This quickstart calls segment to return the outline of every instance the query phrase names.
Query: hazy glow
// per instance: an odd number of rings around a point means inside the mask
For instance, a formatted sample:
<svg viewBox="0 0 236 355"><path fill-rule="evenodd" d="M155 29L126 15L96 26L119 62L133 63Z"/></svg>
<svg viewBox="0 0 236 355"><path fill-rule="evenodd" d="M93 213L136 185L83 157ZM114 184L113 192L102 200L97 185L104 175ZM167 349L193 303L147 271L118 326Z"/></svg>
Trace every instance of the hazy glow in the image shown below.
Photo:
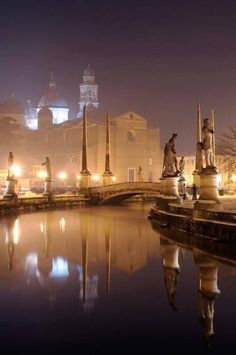
<svg viewBox="0 0 236 355"><path fill-rule="evenodd" d="M69 276L68 263L64 258L60 257L57 257L53 259L52 262L53 265L52 270L49 275L49 276L54 278L67 277Z"/></svg>
<svg viewBox="0 0 236 355"><path fill-rule="evenodd" d="M40 229L41 233L44 233L44 226L43 222L40 222Z"/></svg>
<svg viewBox="0 0 236 355"><path fill-rule="evenodd" d="M236 174L232 175L232 177L231 177L233 182L236 183L236 175L234 175Z"/></svg>
<svg viewBox="0 0 236 355"><path fill-rule="evenodd" d="M116 177L114 175L112 178L113 183L114 182L116 181Z"/></svg>
<svg viewBox="0 0 236 355"><path fill-rule="evenodd" d="M68 179L67 178L68 176L66 172L62 171L63 172L58 173L57 177L62 180Z"/></svg>
<svg viewBox="0 0 236 355"><path fill-rule="evenodd" d="M66 222L64 218L62 217L59 222L60 228L60 230L63 234L65 232L65 228Z"/></svg>
<svg viewBox="0 0 236 355"><path fill-rule="evenodd" d="M11 170L10 168L12 174L17 177L21 176L22 172L22 170L20 166L16 164L13 164L11 168Z"/></svg>
<svg viewBox="0 0 236 355"><path fill-rule="evenodd" d="M81 175L77 175L77 179L80 180L81 179Z"/></svg>
<svg viewBox="0 0 236 355"><path fill-rule="evenodd" d="M43 179L47 178L47 172L45 170L41 170L37 173L37 177L41 179Z"/></svg>
<svg viewBox="0 0 236 355"><path fill-rule="evenodd" d="M19 240L19 236L20 232L19 227L19 222L18 218L17 218L14 224L13 233L13 238L14 244L18 244Z"/></svg>
<svg viewBox="0 0 236 355"><path fill-rule="evenodd" d="M97 182L100 178L98 174L95 174L92 176L92 180L96 182L96 180Z"/></svg>

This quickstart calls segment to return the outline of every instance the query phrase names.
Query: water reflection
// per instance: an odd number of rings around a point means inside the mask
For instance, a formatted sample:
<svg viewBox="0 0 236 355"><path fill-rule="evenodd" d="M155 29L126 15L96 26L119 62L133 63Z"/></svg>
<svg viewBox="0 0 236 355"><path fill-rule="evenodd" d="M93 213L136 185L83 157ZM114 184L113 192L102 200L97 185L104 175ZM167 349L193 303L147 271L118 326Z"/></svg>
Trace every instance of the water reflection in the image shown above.
<svg viewBox="0 0 236 355"><path fill-rule="evenodd" d="M152 229L143 210L110 208L102 208L98 210L93 208L80 210L49 212L5 218L2 224L0 252L4 261L4 252L8 260L0 265L1 278L6 290L9 285L22 295L26 308L33 300L27 296L28 292L34 292L35 299L42 301L46 295L48 308L59 316L64 308L77 323L79 311L90 319L95 314L99 318L98 327L101 327L101 319L110 317L112 323L114 314L119 314L121 327L130 331L133 318L137 317L132 314L132 308L135 308L135 314L142 314L142 323L138 317L132 327L139 327L145 333L147 327L155 321L155 326L149 332L161 332L164 328L165 316L158 328L158 322L163 312L167 318L168 332L175 334L176 328L171 329L170 323L175 319L187 329L189 322L196 323L194 330L197 335L198 319L201 323L201 329L206 343L209 347L214 333L215 301L220 292L218 285L218 273L220 269L228 270L224 262L230 263L230 273L235 270L236 256L234 251L222 244L213 244L200 240L196 240L184 234L175 234L167 229L161 229L153 224ZM7 304L8 294L0 296L0 304ZM191 321L186 316L182 317L188 304ZM218 300L215 314L222 312L222 307L218 307ZM126 308L126 319L121 311ZM14 312L15 304L8 312ZM168 312L179 310L170 316ZM25 293L21 290L26 284ZM40 312L46 312L43 307ZM163 295L158 290L163 290Z"/></svg>
<svg viewBox="0 0 236 355"><path fill-rule="evenodd" d="M194 260L198 268L198 314L199 320L203 323L204 327L204 333L206 342L209 347L211 344L211 339L214 334L213 317L214 319L214 301L216 297L220 294L217 283L218 279L218 261L206 254L194 248L193 250Z"/></svg>
<svg viewBox="0 0 236 355"><path fill-rule="evenodd" d="M177 309L175 302L175 296L177 289L179 273L180 273L180 268L178 259L179 257L179 252L180 248L174 243L173 242L168 240L161 237L160 240L162 259L163 257L164 276L165 284L166 286L169 303L173 310Z"/></svg>

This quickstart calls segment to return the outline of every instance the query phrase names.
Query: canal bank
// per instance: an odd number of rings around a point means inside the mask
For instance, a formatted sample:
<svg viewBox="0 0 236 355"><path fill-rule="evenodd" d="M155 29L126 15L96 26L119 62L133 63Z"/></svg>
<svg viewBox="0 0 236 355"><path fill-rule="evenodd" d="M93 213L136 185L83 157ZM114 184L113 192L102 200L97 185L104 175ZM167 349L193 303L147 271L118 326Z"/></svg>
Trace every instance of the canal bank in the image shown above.
<svg viewBox="0 0 236 355"><path fill-rule="evenodd" d="M163 198L160 197L150 211L150 218L157 222L160 226L164 226L176 230L196 235L197 236L208 237L213 240L217 240L231 242L236 242L236 210L228 210L219 205L220 209L208 208L204 209L204 216L200 217L196 213L195 203L188 201L181 204L168 202L163 206Z"/></svg>

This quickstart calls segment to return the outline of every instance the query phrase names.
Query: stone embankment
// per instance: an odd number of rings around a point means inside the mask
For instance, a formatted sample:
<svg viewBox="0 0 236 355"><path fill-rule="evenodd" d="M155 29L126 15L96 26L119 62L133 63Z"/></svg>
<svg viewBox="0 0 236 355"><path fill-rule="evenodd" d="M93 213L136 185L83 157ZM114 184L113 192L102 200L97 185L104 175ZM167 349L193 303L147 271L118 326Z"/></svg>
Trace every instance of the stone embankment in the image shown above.
<svg viewBox="0 0 236 355"><path fill-rule="evenodd" d="M150 218L157 222L160 226L168 227L172 229L182 231L204 237L209 237L213 240L236 242L236 210L230 208L231 204L224 200L219 209L206 209L203 219L196 216L193 202L186 202L182 205L175 203L169 203L167 208L160 205L157 199L157 204L151 208L150 214Z"/></svg>
<svg viewBox="0 0 236 355"><path fill-rule="evenodd" d="M41 210L49 209L66 208L84 205L88 203L89 199L82 195L55 195L50 201L47 196L31 197L24 198L20 197L16 203L14 200L3 200L5 199L0 200L0 215L7 214L16 211L21 211L25 212Z"/></svg>

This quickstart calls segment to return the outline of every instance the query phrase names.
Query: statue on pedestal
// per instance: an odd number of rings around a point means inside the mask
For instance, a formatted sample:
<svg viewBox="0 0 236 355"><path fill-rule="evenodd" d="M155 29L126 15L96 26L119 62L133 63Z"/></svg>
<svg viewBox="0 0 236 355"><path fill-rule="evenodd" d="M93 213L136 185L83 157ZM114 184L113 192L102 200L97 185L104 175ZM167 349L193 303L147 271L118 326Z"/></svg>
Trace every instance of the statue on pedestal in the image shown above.
<svg viewBox="0 0 236 355"><path fill-rule="evenodd" d="M164 156L162 173L162 177L172 177L177 176L179 175L178 164L176 156L175 144L175 140L177 137L179 135L174 133L167 143L166 144L164 150Z"/></svg>
<svg viewBox="0 0 236 355"><path fill-rule="evenodd" d="M52 177L51 172L51 163L49 159L49 157L46 157L45 163L44 161L42 164L43 165L45 165L47 174L47 178L45 179L50 180L51 180Z"/></svg>
<svg viewBox="0 0 236 355"><path fill-rule="evenodd" d="M8 159L8 173L7 178L8 180L15 179L14 173L12 168L13 166L14 161L14 157L12 152L9 152Z"/></svg>
<svg viewBox="0 0 236 355"><path fill-rule="evenodd" d="M141 166L140 165L137 173L137 181L139 182L143 182L144 180Z"/></svg>
<svg viewBox="0 0 236 355"><path fill-rule="evenodd" d="M202 146L205 163L205 168L215 168L214 164L213 163L213 153L214 155L213 148L213 141L214 131L210 125L210 122L208 118L206 118L203 120L203 124L202 131L203 137Z"/></svg>

